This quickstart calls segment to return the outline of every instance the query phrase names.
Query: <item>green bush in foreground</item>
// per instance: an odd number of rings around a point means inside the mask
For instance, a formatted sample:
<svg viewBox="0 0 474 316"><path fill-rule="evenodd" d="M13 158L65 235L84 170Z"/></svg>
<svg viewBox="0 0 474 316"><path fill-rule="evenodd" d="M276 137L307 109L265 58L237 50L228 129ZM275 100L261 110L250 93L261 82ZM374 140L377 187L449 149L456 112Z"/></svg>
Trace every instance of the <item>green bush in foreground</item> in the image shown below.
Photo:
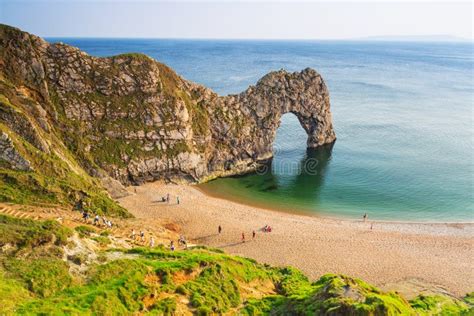
<svg viewBox="0 0 474 316"><path fill-rule="evenodd" d="M0 247L9 244L15 245L18 249L27 248L31 248L54 242L54 244L60 246L66 244L67 238L71 235L71 231L67 228L54 221L36 221L28 219L20 219L0 214Z"/></svg>
<svg viewBox="0 0 474 316"><path fill-rule="evenodd" d="M293 268L275 268L259 264L253 260L230 255L202 247L181 251L170 251L163 248L136 248L128 250L117 250L119 259L111 261L104 259L89 267L87 275L79 279L69 274L67 265L57 253L45 251L41 248L58 247L54 240L61 240L60 244L65 244L64 238L57 239L50 236L66 234L58 223L40 222L0 217L0 229L8 232L8 242L17 245L18 250L0 254L0 310L6 314L53 315L69 314L74 315L126 315L146 313L153 315L170 315L186 310L198 315L227 314L256 315L470 315L473 294L468 295L464 301L444 296L420 296L409 302L395 293L386 293L360 280L340 275L329 274L312 283L300 271ZM28 231L35 232L34 237L29 237Z"/></svg>

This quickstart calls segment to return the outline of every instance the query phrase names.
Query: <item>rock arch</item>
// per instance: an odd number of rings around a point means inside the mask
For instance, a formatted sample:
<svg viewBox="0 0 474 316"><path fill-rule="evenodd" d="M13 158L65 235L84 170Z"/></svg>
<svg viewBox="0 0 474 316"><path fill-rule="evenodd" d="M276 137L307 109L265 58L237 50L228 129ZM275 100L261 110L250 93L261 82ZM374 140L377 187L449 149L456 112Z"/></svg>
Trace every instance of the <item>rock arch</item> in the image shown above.
<svg viewBox="0 0 474 316"><path fill-rule="evenodd" d="M323 79L315 70L308 68L300 72L289 73L283 70L269 73L259 80L255 86L251 86L245 91L240 94L220 97L217 103L217 109L227 111L230 118L244 118L244 122L237 128L221 129L223 122L216 120L212 124L216 129L213 133L215 140L224 139L234 132L238 131L227 145L219 148L228 147L232 150L227 153L221 149L211 156L211 165L219 165L219 161L225 160L224 169L228 169L228 166L245 165L249 166L272 157L273 144L280 121L282 115L291 112L296 116L307 135L307 148L314 148L334 142L336 138L332 123L332 118L330 107L329 93Z"/></svg>

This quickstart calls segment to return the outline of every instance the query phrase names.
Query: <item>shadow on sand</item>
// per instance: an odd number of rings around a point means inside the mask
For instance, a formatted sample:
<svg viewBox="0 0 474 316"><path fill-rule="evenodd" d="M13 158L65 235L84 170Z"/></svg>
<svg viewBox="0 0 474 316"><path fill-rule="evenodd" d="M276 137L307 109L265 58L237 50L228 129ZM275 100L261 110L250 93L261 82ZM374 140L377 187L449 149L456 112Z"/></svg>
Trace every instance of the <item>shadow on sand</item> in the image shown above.
<svg viewBox="0 0 474 316"><path fill-rule="evenodd" d="M212 237L219 235L218 233L214 233L216 234L212 234L201 236L194 238L192 239L195 241L202 240Z"/></svg>

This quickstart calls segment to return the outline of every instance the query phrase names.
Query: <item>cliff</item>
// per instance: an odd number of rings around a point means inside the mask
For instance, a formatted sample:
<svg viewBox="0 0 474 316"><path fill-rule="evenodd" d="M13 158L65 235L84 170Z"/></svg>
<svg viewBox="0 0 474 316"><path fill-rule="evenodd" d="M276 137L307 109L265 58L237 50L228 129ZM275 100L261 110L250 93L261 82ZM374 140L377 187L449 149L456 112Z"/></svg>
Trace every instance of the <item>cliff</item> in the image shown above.
<svg viewBox="0 0 474 316"><path fill-rule="evenodd" d="M196 182L205 181L211 178L250 171L272 156L272 145L281 115L288 112L295 113L308 135L307 147L315 147L336 141L332 123L328 90L321 76L310 68L292 74L282 70L270 73L238 95L219 96L210 89L183 79L167 66L141 54L127 54L105 58L93 57L73 47L59 43L51 44L38 37L5 25L0 25L0 118L1 136L0 145L9 149L0 155L3 168L17 172L42 172L35 160L43 161L45 156L60 162L66 169L82 176L83 171L94 178L113 179L127 185L160 179Z"/></svg>

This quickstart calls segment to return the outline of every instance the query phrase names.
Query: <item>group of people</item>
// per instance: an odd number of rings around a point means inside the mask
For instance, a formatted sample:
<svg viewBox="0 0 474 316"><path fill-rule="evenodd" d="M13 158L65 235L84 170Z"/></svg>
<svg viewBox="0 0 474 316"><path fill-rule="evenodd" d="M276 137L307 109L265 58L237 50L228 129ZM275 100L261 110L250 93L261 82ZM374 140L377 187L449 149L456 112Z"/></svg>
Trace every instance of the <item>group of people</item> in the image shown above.
<svg viewBox="0 0 474 316"><path fill-rule="evenodd" d="M145 241L145 233L142 229L139 233L139 235L137 235L135 229L132 229L132 232L130 237L131 239L136 241L137 239L141 241L143 244ZM150 244L153 238L151 235L150 242ZM153 239L153 243L154 245L154 241Z"/></svg>
<svg viewBox="0 0 474 316"><path fill-rule="evenodd" d="M170 195L169 192L166 196L162 196L161 198L161 202L165 202L169 204L170 202ZM179 196L176 196L176 204L178 205L180 204L180 200Z"/></svg>
<svg viewBox="0 0 474 316"><path fill-rule="evenodd" d="M245 243L245 233L243 232L242 231L241 238L242 243ZM256 233L254 229L252 232L252 239L255 239L256 235Z"/></svg>
<svg viewBox="0 0 474 316"><path fill-rule="evenodd" d="M181 234L178 240L178 246L183 246L185 250L186 248L187 250L187 242L184 236L182 235ZM176 248L173 240L170 240L169 250L174 251Z"/></svg>
<svg viewBox="0 0 474 316"><path fill-rule="evenodd" d="M184 236L182 235L181 234L178 240L178 246L183 246L185 250L186 248L187 250L187 242ZM170 240L170 243L169 248L171 251L175 251L176 248L173 240Z"/></svg>
<svg viewBox="0 0 474 316"><path fill-rule="evenodd" d="M113 225L112 221L107 219L105 216L102 216L102 217L97 214L94 216L93 225L97 226L101 226L101 219L102 221L102 225L105 227L111 228ZM84 210L82 214L82 218L85 223L89 223L90 218L90 214L86 211Z"/></svg>
<svg viewBox="0 0 474 316"><path fill-rule="evenodd" d="M136 229L132 229L131 235L130 238L135 241L139 241L144 244L146 243L145 232L141 229L138 235L135 230ZM186 238L182 235L181 234L178 240L178 246L183 246L186 250L187 248L187 243ZM150 234L149 243L149 247L152 248L155 246L155 241L154 237ZM170 247L169 245L170 250L174 251L175 249L174 241L172 239L170 242Z"/></svg>
<svg viewBox="0 0 474 316"><path fill-rule="evenodd" d="M262 231L267 232L271 232L271 227L267 225L265 225L263 229L262 227ZM242 243L245 243L246 239L245 238L245 233L243 232L242 231L241 238ZM218 234L221 234L222 232L222 227L220 224L218 227ZM252 239L255 239L256 235L256 231L254 229L252 232Z"/></svg>

